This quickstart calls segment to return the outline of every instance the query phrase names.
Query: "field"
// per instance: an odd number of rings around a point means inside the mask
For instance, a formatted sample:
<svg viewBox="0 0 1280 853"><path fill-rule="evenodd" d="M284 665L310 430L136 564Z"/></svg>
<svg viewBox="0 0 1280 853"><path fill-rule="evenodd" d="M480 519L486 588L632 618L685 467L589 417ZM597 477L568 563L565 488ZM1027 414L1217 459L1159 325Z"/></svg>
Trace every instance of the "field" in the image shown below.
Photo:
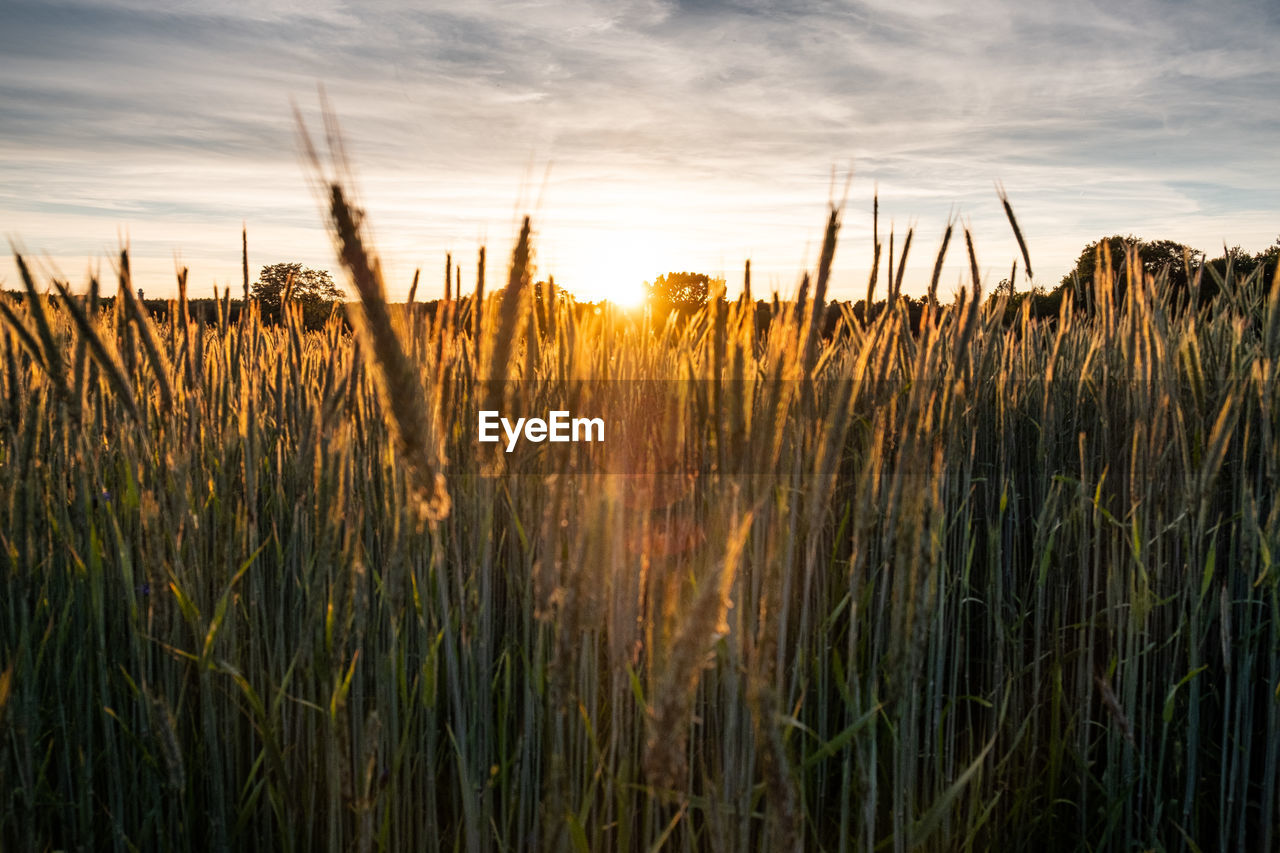
<svg viewBox="0 0 1280 853"><path fill-rule="evenodd" d="M0 838L3 849L220 850L1268 850L1278 844L1280 731L1280 502L1280 292L1230 272L1206 306L1135 269L1124 281L1096 280L1046 322L969 291L951 304L930 304L914 332L897 302L869 322L848 313L831 336L819 332L839 217L833 211L819 270L763 327L750 297L712 300L689 318L581 311L552 292L532 296L528 227L486 295L436 305L387 305L372 247L340 184L330 184L327 205L338 254L361 303L352 330L338 320L307 333L296 310L270 325L251 303L233 319L229 292L209 322L190 317L184 295L156 320L134 298L125 255L112 301L27 278L25 299L0 299ZM607 465L569 464L543 448L482 456L472 426L482 408L529 416L560 408L603 416L610 425Z"/></svg>

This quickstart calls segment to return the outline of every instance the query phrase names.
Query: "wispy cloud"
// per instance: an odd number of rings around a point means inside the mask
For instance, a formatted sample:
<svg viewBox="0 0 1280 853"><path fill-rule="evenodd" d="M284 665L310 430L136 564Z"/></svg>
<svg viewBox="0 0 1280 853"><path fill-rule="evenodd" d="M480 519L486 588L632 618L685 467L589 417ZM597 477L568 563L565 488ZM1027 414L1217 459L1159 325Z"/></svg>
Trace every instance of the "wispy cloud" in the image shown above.
<svg viewBox="0 0 1280 853"><path fill-rule="evenodd" d="M621 275L655 275L671 267L735 273L748 255L761 273L789 289L818 235L833 168L853 164L856 179L834 285L842 297L860 294L870 256L870 194L878 184L886 225L918 224L918 245L930 246L953 211L973 223L982 261L997 279L1016 251L991 185L998 179L1009 189L1044 284L1053 285L1087 241L1114 231L1181 240L1211 251L1225 241L1259 249L1280 233L1280 166L1271 154L1276 136L1280 15L1270 2L1197 5L1146 0L1132 4L946 3L587 2L451 4L279 2L110 2L10 3L0 38L0 229L77 273L88 257L109 253L127 228L143 285L155 293L170 289L174 250L193 267L194 281L238 281L238 230L247 220L254 266L288 258L331 267L327 243L298 159L289 99L313 114L315 84L322 81L337 108L394 285L450 250L467 258L482 239L500 259L519 205L536 205L541 267L592 299ZM925 260L912 289L923 289Z"/></svg>

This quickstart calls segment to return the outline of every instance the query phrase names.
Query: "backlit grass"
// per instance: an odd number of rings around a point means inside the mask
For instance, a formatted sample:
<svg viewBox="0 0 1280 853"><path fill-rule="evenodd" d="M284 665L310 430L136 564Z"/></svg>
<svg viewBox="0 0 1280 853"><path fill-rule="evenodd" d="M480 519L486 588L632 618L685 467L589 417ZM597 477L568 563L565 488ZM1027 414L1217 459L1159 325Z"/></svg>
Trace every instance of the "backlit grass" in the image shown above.
<svg viewBox="0 0 1280 853"><path fill-rule="evenodd" d="M1003 304L967 297L928 309L917 334L894 303L867 325L849 315L832 338L818 333L839 219L833 212L819 271L761 330L751 301L716 299L689 320L576 312L563 294L532 298L528 226L505 267L506 288L438 307L388 305L371 246L341 182L322 184L339 254L361 306L353 334L338 320L306 333L295 311L269 326L251 304L232 322L228 293L216 323L191 322L183 298L157 323L134 298L125 255L111 307L57 284L52 299L25 271L26 299L0 299L0 834L3 849L470 850L1271 849L1276 843L1280 746L1279 421L1280 296L1253 277L1226 280L1212 305L1188 310L1162 280L1094 281L1089 317L1066 301L1056 322L1006 321ZM477 464L473 425L479 408L540 415L555 401L605 409L616 425L669 416L667 456L641 476L564 470L535 477ZM652 407L639 380L665 380L677 403ZM565 401L607 380L609 395Z"/></svg>

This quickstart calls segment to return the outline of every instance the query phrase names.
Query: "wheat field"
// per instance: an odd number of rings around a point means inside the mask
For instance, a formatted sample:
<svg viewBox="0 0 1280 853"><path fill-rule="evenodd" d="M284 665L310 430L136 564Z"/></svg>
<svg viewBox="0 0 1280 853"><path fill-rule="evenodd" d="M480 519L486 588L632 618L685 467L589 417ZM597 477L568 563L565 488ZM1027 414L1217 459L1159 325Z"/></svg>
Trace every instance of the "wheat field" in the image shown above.
<svg viewBox="0 0 1280 853"><path fill-rule="evenodd" d="M278 326L224 292L215 318L193 317L183 290L161 319L135 299L124 253L112 299L23 271L25 298L0 298L0 838L4 850L1272 850L1279 841L1280 523L1280 292L1229 272L1204 307L1132 265L1126 280L1086 282L1089 310L1067 298L1057 318L1039 321L969 287L950 305L931 300L915 330L898 300L869 321L846 311L833 335L821 330L840 215L832 210L818 270L760 326L749 290L684 318L576 310L570 298L531 289L532 228L527 220L496 287L434 306L388 304L372 241L343 181L321 181L334 243L358 305L311 333L292 309ZM471 426L481 408L534 414L562 406L609 415L611 468L561 464L542 455L480 457ZM656 421L646 440L624 426Z"/></svg>

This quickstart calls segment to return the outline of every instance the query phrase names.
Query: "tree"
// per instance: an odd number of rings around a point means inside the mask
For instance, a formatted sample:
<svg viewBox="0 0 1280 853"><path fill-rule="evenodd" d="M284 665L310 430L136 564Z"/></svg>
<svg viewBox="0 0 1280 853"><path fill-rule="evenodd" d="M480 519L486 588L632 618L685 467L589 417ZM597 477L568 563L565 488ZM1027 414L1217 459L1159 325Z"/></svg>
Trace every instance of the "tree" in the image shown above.
<svg viewBox="0 0 1280 853"><path fill-rule="evenodd" d="M668 311L675 310L684 313L691 313L707 303L711 284L715 281L705 274L685 272L670 272L659 276L653 283L647 283L648 299L658 309Z"/></svg>
<svg viewBox="0 0 1280 853"><path fill-rule="evenodd" d="M1254 254L1247 253L1239 246L1226 250L1224 255L1207 262L1205 266L1217 274L1212 276L1207 269L1202 284L1202 302L1206 293L1217 293L1217 278L1226 276L1228 265L1231 269L1235 282L1255 273L1261 277L1261 284L1264 292L1269 292L1280 258L1280 237L1276 242L1265 250Z"/></svg>
<svg viewBox="0 0 1280 853"><path fill-rule="evenodd" d="M1088 244L1080 254L1073 269L1062 280L1060 289L1079 287L1086 306L1091 305L1094 278L1101 272L1098 268L1099 247L1104 260L1109 257L1109 265L1115 286L1114 297L1117 304L1123 300L1127 284L1127 258L1129 250L1135 250L1144 273L1151 276L1166 274L1174 294L1185 293L1189 284L1188 271L1193 278L1202 260L1201 253L1183 244L1168 240L1144 241L1132 235L1124 236L1114 235Z"/></svg>
<svg viewBox="0 0 1280 853"><path fill-rule="evenodd" d="M337 287L328 271L308 268L299 263L278 263L262 267L258 280L251 285L251 295L259 301L265 316L279 319L281 301L287 288L291 299L301 305L304 323L307 328L316 328L322 325L329 315L334 304L342 298L342 293Z"/></svg>
<svg viewBox="0 0 1280 853"><path fill-rule="evenodd" d="M1082 286L1089 286L1097 272L1097 257L1100 244L1104 244L1104 257L1109 249L1111 271L1117 280L1124 281L1127 253L1131 248L1136 250L1144 272L1153 276L1157 275L1163 270L1167 270L1170 282L1176 290L1188 285L1188 279L1184 253L1190 257L1192 275L1198 263L1199 252L1183 244L1168 240L1144 241L1131 235L1124 237L1116 235L1089 243L1081 253L1072 271L1063 278L1062 285L1071 285L1076 278Z"/></svg>

